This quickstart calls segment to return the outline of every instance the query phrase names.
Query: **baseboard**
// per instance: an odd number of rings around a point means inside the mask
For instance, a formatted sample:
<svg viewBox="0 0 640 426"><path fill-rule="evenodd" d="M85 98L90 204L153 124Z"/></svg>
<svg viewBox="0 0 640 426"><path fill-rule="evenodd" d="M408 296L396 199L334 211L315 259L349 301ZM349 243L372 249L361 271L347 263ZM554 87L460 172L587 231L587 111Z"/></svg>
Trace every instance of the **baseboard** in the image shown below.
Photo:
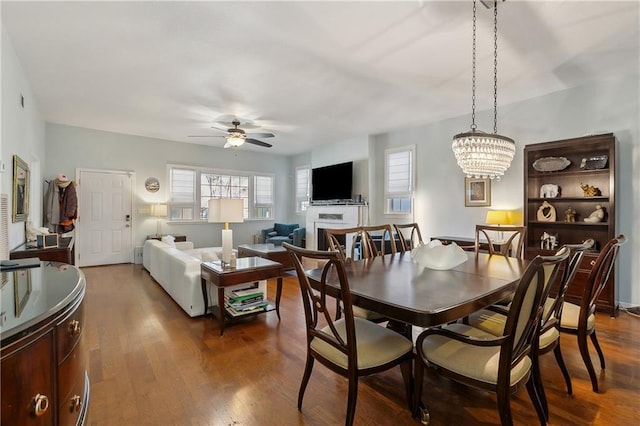
<svg viewBox="0 0 640 426"><path fill-rule="evenodd" d="M630 313L635 315L639 315L640 317L640 306L634 306L636 307L631 307L625 308L626 311Z"/></svg>

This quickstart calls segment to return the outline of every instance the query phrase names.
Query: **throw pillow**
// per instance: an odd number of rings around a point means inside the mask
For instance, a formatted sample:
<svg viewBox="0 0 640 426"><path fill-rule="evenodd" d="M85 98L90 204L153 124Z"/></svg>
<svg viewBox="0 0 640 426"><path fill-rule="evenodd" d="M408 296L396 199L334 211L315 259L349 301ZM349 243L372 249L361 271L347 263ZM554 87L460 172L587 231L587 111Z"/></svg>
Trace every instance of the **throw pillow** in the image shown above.
<svg viewBox="0 0 640 426"><path fill-rule="evenodd" d="M161 241L168 245L169 246L175 248L175 237L174 237L170 235L166 235L161 238Z"/></svg>
<svg viewBox="0 0 640 426"><path fill-rule="evenodd" d="M204 251L202 252L201 253L201 260L204 262L211 262L218 261L219 259L217 255L214 251Z"/></svg>

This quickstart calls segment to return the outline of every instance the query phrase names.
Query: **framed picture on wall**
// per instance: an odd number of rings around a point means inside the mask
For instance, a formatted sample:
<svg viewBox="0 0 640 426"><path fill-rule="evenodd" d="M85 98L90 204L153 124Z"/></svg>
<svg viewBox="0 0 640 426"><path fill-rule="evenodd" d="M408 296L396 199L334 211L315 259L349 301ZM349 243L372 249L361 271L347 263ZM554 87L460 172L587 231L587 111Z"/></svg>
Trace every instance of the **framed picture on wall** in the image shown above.
<svg viewBox="0 0 640 426"><path fill-rule="evenodd" d="M465 177L465 206L472 207L491 206L491 180L488 178L471 178Z"/></svg>
<svg viewBox="0 0 640 426"><path fill-rule="evenodd" d="M13 159L13 195L12 222L23 222L27 220L29 213L29 178L30 180L28 164L18 156L14 154Z"/></svg>

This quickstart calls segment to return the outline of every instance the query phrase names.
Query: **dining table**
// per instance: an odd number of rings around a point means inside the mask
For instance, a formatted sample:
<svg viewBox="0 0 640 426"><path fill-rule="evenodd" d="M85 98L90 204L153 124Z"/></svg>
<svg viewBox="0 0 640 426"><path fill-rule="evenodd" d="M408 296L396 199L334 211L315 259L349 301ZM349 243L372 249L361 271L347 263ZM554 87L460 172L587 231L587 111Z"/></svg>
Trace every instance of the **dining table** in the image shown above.
<svg viewBox="0 0 640 426"><path fill-rule="evenodd" d="M481 253L465 252L468 258L465 262L446 270L431 269L414 262L409 251L345 263L345 267L353 304L362 308L374 311L394 320L424 328L448 323L467 316L479 310L504 299L514 292L518 282L529 262L528 260ZM312 285L320 280L321 268L316 268L305 271ZM340 297L340 289L337 280L332 284L330 279L327 294L333 297Z"/></svg>
<svg viewBox="0 0 640 426"><path fill-rule="evenodd" d="M465 317L479 310L504 299L514 292L530 260L502 256L494 254L466 252L467 260L459 265L446 270L431 269L414 262L409 251L345 263L345 269L354 305L377 312L389 318L393 328L411 339L412 325L424 328L446 324ZM326 291L329 296L340 298L340 288L337 280L329 274ZM313 287L320 282L322 268L313 268L305 272ZM419 414L424 425L429 423L429 413L423 401L419 401ZM411 403L409 408L414 411ZM404 323L407 327L399 326Z"/></svg>

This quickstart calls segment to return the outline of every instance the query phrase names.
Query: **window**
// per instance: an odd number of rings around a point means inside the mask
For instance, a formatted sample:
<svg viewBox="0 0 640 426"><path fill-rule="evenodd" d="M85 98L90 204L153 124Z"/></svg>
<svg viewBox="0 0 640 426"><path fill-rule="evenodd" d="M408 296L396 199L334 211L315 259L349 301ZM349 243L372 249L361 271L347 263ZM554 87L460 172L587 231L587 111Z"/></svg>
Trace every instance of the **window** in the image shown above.
<svg viewBox="0 0 640 426"><path fill-rule="evenodd" d="M296 191L295 195L296 211L298 213L306 211L309 205L310 183L310 166L301 166L296 168L295 181L295 185Z"/></svg>
<svg viewBox="0 0 640 426"><path fill-rule="evenodd" d="M273 178L269 176L255 176L254 180L255 182L254 214L253 218L268 219L273 217Z"/></svg>
<svg viewBox="0 0 640 426"><path fill-rule="evenodd" d="M413 205L415 144L411 146L385 150L385 214L411 214Z"/></svg>
<svg viewBox="0 0 640 426"><path fill-rule="evenodd" d="M266 175L256 175L246 172L233 172L208 169L176 166L169 166L170 185L169 214L170 220L183 221L197 221L208 220L208 200L212 198L241 198L244 202L244 219L265 219L273 217L274 195L273 197L274 177Z"/></svg>

